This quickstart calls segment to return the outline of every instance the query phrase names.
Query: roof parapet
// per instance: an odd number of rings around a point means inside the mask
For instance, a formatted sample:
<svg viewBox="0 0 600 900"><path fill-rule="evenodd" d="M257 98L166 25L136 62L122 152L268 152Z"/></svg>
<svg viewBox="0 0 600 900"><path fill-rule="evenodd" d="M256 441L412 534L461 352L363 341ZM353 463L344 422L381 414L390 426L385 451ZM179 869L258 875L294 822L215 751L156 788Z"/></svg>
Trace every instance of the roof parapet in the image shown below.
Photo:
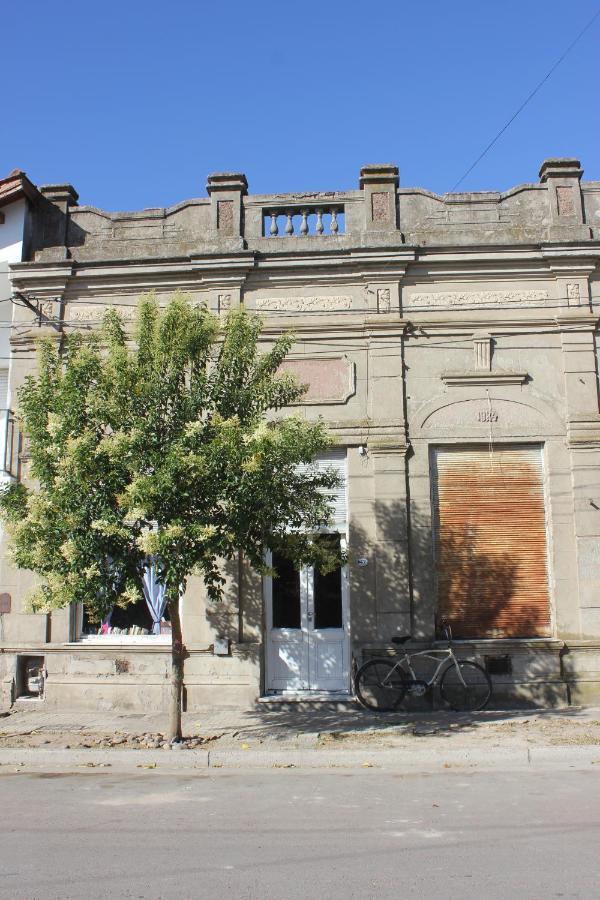
<svg viewBox="0 0 600 900"><path fill-rule="evenodd" d="M39 186L39 190L47 200L57 203L65 203L69 206L74 206L78 205L79 194L71 184L63 183L65 184L51 184Z"/></svg>
<svg viewBox="0 0 600 900"><path fill-rule="evenodd" d="M216 192L225 192L238 191L243 195L248 194L248 183L245 174L241 173L233 173L223 172L221 173L213 173L208 176L207 183L207 191L209 196Z"/></svg>
<svg viewBox="0 0 600 900"><path fill-rule="evenodd" d="M364 192L365 210L365 228L367 232L389 233L396 233L398 229L398 212L396 198L396 191L399 185L399 172L398 167L392 164L371 164L361 167L359 181L360 189Z"/></svg>
<svg viewBox="0 0 600 900"><path fill-rule="evenodd" d="M399 171L398 167L392 164L369 164L362 167L360 171L359 187L362 190L369 185L393 184L396 189L399 185Z"/></svg>
<svg viewBox="0 0 600 900"><path fill-rule="evenodd" d="M580 181L583 174L583 170L579 159L567 157L549 158L544 160L539 171L539 175L541 183L546 183L549 178L557 177L562 178L576 178Z"/></svg>

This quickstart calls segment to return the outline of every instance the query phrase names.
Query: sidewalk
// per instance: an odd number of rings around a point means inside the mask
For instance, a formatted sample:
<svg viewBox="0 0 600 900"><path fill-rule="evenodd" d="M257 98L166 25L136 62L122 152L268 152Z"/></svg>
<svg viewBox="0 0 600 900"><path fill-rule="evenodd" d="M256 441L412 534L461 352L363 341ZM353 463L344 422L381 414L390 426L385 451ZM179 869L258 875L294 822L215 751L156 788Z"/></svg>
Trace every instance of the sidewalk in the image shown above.
<svg viewBox="0 0 600 900"><path fill-rule="evenodd" d="M183 715L184 743L172 749L165 738L166 715L50 711L34 706L4 714L0 721L0 766L73 767L114 766L196 768L238 766L299 767L361 766L365 767L396 766L413 771L441 767L467 766L600 765L600 708L492 711L468 714L451 712L370 714L357 707L342 711L290 709L209 709Z"/></svg>

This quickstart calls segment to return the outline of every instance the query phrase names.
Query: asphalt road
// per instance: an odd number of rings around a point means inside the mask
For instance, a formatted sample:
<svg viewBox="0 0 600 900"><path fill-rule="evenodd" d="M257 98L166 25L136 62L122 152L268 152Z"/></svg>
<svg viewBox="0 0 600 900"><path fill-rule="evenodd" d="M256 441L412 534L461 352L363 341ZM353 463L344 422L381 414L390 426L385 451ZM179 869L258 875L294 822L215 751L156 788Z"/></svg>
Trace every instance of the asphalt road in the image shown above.
<svg viewBox="0 0 600 900"><path fill-rule="evenodd" d="M372 769L339 772L296 770L183 772L172 774L141 770L135 774L96 770L74 774L16 772L2 767L0 774L0 897L12 900L92 898L324 898L541 898L600 897L600 774L599 770L476 772L467 769L427 775L409 775Z"/></svg>

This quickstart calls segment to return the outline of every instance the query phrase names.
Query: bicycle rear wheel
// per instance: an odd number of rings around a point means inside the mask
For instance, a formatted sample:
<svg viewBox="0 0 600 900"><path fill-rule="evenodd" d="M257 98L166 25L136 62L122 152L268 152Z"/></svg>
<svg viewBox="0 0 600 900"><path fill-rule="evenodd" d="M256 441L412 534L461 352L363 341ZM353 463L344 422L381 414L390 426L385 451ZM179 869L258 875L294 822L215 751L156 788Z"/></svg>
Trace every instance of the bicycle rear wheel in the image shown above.
<svg viewBox="0 0 600 900"><path fill-rule="evenodd" d="M382 712L395 710L405 696L406 690L404 675L397 665L389 660L376 658L369 660L359 668L356 674L354 683L356 696L362 706L368 709Z"/></svg>
<svg viewBox="0 0 600 900"><path fill-rule="evenodd" d="M457 660L448 666L441 677L440 686L440 693L445 702L455 711L474 711L483 709L489 701L492 691L491 681L486 671L476 663L468 660Z"/></svg>

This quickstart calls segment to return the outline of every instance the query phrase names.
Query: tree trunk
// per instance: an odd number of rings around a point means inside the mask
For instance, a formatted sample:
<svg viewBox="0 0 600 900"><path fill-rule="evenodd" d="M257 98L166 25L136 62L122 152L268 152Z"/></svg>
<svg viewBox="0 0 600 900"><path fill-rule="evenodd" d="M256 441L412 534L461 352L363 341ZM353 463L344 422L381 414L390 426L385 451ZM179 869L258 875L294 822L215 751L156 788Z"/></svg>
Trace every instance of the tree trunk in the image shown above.
<svg viewBox="0 0 600 900"><path fill-rule="evenodd" d="M172 635L172 654L169 729L168 738L172 741L180 741L182 736L181 716L182 710L182 701L184 666L184 652L180 617L179 612L179 603L178 598L173 601L168 601L168 607L171 621Z"/></svg>

